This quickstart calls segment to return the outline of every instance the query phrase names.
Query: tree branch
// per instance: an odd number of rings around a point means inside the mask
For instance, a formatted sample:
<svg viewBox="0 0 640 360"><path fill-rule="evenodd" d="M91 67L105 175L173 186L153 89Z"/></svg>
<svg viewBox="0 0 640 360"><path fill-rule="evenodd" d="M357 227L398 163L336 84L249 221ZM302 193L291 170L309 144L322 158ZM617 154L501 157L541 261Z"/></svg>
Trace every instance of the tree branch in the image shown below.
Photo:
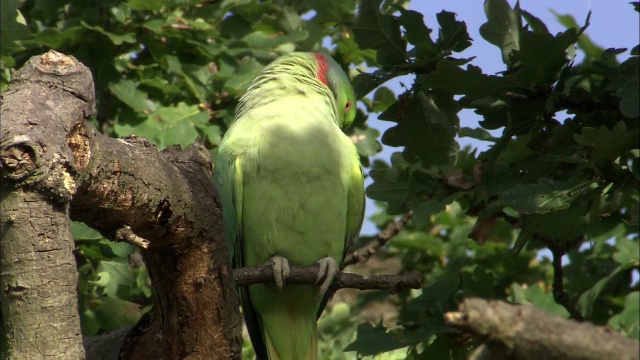
<svg viewBox="0 0 640 360"><path fill-rule="evenodd" d="M149 247L150 242L147 240L135 234L132 230L130 226L126 225L119 229L115 233L115 237L117 240L124 241L132 245L146 249Z"/></svg>
<svg viewBox="0 0 640 360"><path fill-rule="evenodd" d="M385 290L393 294L397 293L407 288L417 289L421 289L421 273L414 271L409 273L400 275L379 275L367 277L350 273L338 272L330 288L333 291L343 288L353 288L361 290L374 289ZM270 265L261 265L259 266L234 269L233 275L238 286L248 285L260 283L273 283L274 279L272 268ZM307 267L292 266L290 269L290 274L286 281L287 283L298 284L315 285L316 283L319 266L316 265Z"/></svg>
<svg viewBox="0 0 640 360"><path fill-rule="evenodd" d="M400 232L411 218L413 214L413 211L409 211L402 216L399 220L394 220L389 223L384 230L377 235L375 239L371 241L367 244L347 254L343 263L343 267L358 263L364 263L392 238Z"/></svg>
<svg viewBox="0 0 640 360"><path fill-rule="evenodd" d="M464 300L458 311L445 313L445 323L460 330L474 334L487 341L476 349L469 359L477 360L500 359L535 360L541 359L552 360L586 360L615 359L626 360L639 359L638 342L623 336L615 331L585 323L580 323L554 316L532 306L514 305L499 301L488 301L482 299L472 298Z"/></svg>
<svg viewBox="0 0 640 360"><path fill-rule="evenodd" d="M554 277L552 287L555 302L563 306L569 313L573 319L580 322L584 320L582 315L576 306L571 300L568 293L564 289L564 278L562 264L562 257L564 254L564 250L557 247L548 245L553 255L553 261Z"/></svg>
<svg viewBox="0 0 640 360"><path fill-rule="evenodd" d="M143 138L133 136L122 139L113 139L101 134L84 122L73 124L67 140L74 154L78 176L78 191L71 204L71 218L86 223L112 238L119 235L131 242L149 243L147 248L142 247L141 252L152 282L154 311L144 326L136 326L123 344L121 356L129 359L170 357L180 358L187 353L192 359L241 358L241 319L238 313L238 302L232 281L217 196L212 180L210 153L198 142L183 150L179 147L170 147L160 152Z"/></svg>
<svg viewBox="0 0 640 360"><path fill-rule="evenodd" d="M229 265L219 203L213 183L210 152L198 143L187 148L171 147L160 152L145 140L134 136L123 139L110 138L96 131L85 120L93 111L95 102L91 72L75 59L53 51L33 58L13 76L9 87L2 95L2 123L0 143L1 201L0 272L2 315L8 340L8 355L12 358L50 357L76 359L84 357L77 303L77 270L74 260L70 218L84 222L112 239L121 228L120 235L132 242L149 245L140 249L153 286L153 314L147 313L122 342L110 343L119 349L119 358L216 359L241 357L241 321L238 302ZM98 355L87 352L87 358L98 359Z"/></svg>

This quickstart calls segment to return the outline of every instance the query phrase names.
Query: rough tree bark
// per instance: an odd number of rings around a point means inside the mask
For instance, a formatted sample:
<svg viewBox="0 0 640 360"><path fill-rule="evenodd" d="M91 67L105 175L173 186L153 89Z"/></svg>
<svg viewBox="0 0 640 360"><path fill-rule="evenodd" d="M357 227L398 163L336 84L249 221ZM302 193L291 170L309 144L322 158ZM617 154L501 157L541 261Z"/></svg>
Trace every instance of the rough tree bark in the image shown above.
<svg viewBox="0 0 640 360"><path fill-rule="evenodd" d="M71 359L84 358L76 298L76 274L69 218L82 221L110 236L118 229L129 226L133 232L150 242L142 254L152 280L154 308L127 336L120 352L123 358L208 359L239 358L241 351L241 323L235 289L229 267L219 209L211 179L211 159L208 151L198 143L183 151L174 147L158 153L154 146L139 138L113 139L102 135L85 122L95 107L92 78L89 70L72 57L52 52L32 58L13 78L2 99L2 137L0 141L2 156L2 246L0 275L2 314L9 343L8 356L13 359L48 357Z"/></svg>
<svg viewBox="0 0 640 360"><path fill-rule="evenodd" d="M52 53L34 59L21 70L13 74L12 84L2 96L2 123L0 149L2 178L0 214L1 228L0 257L0 299L8 344L8 357L12 359L45 358L84 359L76 293L77 273L72 251L74 247L71 235L71 225L68 214L70 201L75 191L75 182L73 178L73 155L64 140L73 123L93 114L95 103L91 73L86 67L70 59Z"/></svg>
<svg viewBox="0 0 640 360"><path fill-rule="evenodd" d="M638 342L623 336L614 330L595 326L589 323L580 323L554 316L532 306L520 305L512 305L499 301L487 301L482 299L473 298L464 300L457 312L445 313L445 321L451 326L473 334L486 341L470 355L469 360L499 360L504 359L533 360L603 360L607 359L634 360L640 359L640 347Z"/></svg>

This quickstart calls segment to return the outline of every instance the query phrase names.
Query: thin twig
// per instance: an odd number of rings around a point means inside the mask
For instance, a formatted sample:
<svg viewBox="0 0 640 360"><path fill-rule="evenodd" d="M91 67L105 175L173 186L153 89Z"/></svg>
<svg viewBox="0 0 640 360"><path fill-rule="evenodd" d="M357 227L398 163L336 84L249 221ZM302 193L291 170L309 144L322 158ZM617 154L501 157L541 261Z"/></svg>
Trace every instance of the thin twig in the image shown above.
<svg viewBox="0 0 640 360"><path fill-rule="evenodd" d="M115 234L116 240L126 242L132 245L140 247L146 249L149 247L150 243L149 241L135 234L132 230L130 226L126 225L121 228L117 230Z"/></svg>
<svg viewBox="0 0 640 360"><path fill-rule="evenodd" d="M343 267L357 263L364 263L392 238L400 232L411 218L413 214L413 211L409 211L402 216L399 220L394 220L389 223L384 230L377 235L375 239L371 241L367 244L353 251L346 256L343 263Z"/></svg>
<svg viewBox="0 0 640 360"><path fill-rule="evenodd" d="M407 288L417 289L421 288L421 274L416 271L400 275L380 275L365 277L356 274L341 272L337 273L330 288L334 291L343 288L353 288L362 290L373 289L385 290L393 294L398 292ZM274 279L272 268L270 265L261 265L259 266L235 269L233 273L237 285L240 286L262 283L273 283ZM314 266L305 267L291 266L290 273L285 282L292 284L300 284L315 285L317 281L317 276L319 268L317 264Z"/></svg>
<svg viewBox="0 0 640 360"><path fill-rule="evenodd" d="M555 302L563 306L569 313L573 319L579 322L583 321L584 319L580 312L570 298L568 293L564 289L564 278L562 266L562 257L564 254L564 250L557 246L549 246L553 256L553 261L554 277L552 286L553 290L553 294Z"/></svg>

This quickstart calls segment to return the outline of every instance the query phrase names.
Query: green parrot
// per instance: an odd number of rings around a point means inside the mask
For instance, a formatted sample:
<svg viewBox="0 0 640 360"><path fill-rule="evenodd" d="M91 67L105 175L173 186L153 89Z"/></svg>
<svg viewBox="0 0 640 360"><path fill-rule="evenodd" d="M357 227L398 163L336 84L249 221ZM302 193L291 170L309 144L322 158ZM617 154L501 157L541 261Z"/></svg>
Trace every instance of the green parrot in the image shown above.
<svg viewBox="0 0 640 360"><path fill-rule="evenodd" d="M275 284L257 284L239 289L246 324L258 359L277 359L288 360L317 359L317 318L326 303L328 289L349 246L359 234L364 214L364 195L363 172L354 143L342 131L350 126L356 115L355 95L346 75L332 58L323 54L298 52L282 56L267 66L252 83L237 106L234 120L221 143L215 165L215 179L222 202L223 216L234 267L246 267L269 263L273 268ZM290 265L309 266L319 263L318 286L285 284Z"/></svg>

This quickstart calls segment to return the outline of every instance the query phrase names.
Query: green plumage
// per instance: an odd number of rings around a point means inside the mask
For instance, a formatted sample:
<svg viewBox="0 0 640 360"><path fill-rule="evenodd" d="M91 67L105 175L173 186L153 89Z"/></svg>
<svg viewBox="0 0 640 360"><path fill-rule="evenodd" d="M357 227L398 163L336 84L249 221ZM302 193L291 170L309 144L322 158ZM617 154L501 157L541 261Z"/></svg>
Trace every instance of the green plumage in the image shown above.
<svg viewBox="0 0 640 360"><path fill-rule="evenodd" d="M276 255L286 258L290 265L309 266L328 256L341 264L346 249L359 232L364 211L363 177L358 155L353 142L340 130L349 126L355 115L355 98L347 77L332 59L324 55L308 53L294 53L279 58L263 70L242 98L236 112L236 118L223 139L216 162L216 181L221 195L228 240L236 267L264 264ZM280 290L274 285L253 285L241 291L243 310L258 359L317 359L316 317L322 303L316 286L286 285Z"/></svg>

